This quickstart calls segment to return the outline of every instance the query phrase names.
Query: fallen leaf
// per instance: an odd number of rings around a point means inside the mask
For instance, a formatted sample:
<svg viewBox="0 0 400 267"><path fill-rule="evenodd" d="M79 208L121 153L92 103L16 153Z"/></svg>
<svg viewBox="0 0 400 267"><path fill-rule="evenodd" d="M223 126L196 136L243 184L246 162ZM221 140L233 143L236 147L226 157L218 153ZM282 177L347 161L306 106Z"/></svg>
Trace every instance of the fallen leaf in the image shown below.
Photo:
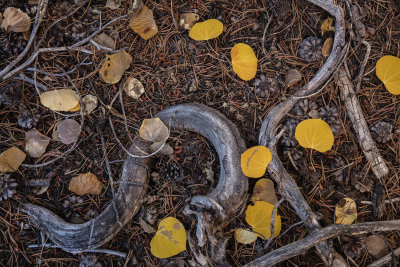
<svg viewBox="0 0 400 267"><path fill-rule="evenodd" d="M139 99L140 96L145 92L143 84L137 79L133 77L129 77L123 86L123 90L127 93L126 94L134 99Z"/></svg>
<svg viewBox="0 0 400 267"><path fill-rule="evenodd" d="M261 201L256 201L254 205L249 205L245 211L246 217L246 222L251 226L254 233L258 236L264 239L269 239L271 235L270 226L271 228L271 218L274 205L267 202ZM281 230L281 217L277 215L277 211L275 214L275 218L274 237L278 236Z"/></svg>
<svg viewBox="0 0 400 267"><path fill-rule="evenodd" d="M357 208L356 204L354 200L350 198L343 198L343 199L339 201L336 205L335 209L336 223L339 224L352 224L357 218Z"/></svg>
<svg viewBox="0 0 400 267"><path fill-rule="evenodd" d="M79 103L79 97L75 91L70 89L61 89L59 90L54 90L45 92L40 95L40 101L42 105L55 111L68 111L76 107Z"/></svg>
<svg viewBox="0 0 400 267"><path fill-rule="evenodd" d="M330 127L326 122L320 119L308 119L300 122L297 126L295 130L295 137L301 146L305 148L311 148L323 153L331 149L333 145L334 141L334 136Z"/></svg>
<svg viewBox="0 0 400 267"><path fill-rule="evenodd" d="M243 153L241 155L241 169L245 176L252 178L258 178L262 177L265 173L267 165L268 165L272 158L272 155L268 148L264 146L255 146L248 149Z"/></svg>
<svg viewBox="0 0 400 267"><path fill-rule="evenodd" d="M321 25L321 34L323 37L326 32L331 32L329 31L333 32L335 31L335 27L332 26L333 22L333 18L332 17L328 17Z"/></svg>
<svg viewBox="0 0 400 267"><path fill-rule="evenodd" d="M155 22L153 15L153 11L146 6L144 4L143 6L136 14L134 18L130 20L130 27L144 39L147 40L154 36L158 33L158 28Z"/></svg>
<svg viewBox="0 0 400 267"><path fill-rule="evenodd" d="M383 82L387 90L392 94L396 95L400 94L400 58L388 55L384 56L377 61L376 66L376 74L379 79Z"/></svg>
<svg viewBox="0 0 400 267"><path fill-rule="evenodd" d="M29 16L25 13L19 9L14 7L9 7L4 11L3 18L3 19L1 23L1 27L5 30L15 32L26 32L29 30L31 23Z"/></svg>
<svg viewBox="0 0 400 267"><path fill-rule="evenodd" d="M291 69L286 73L285 78L285 82L287 87L289 87L295 84L300 81L301 81L302 77L302 74L296 69Z"/></svg>
<svg viewBox="0 0 400 267"><path fill-rule="evenodd" d="M274 184L270 179L263 178L263 179L258 180L255 185L253 190L253 194L250 200L254 203L257 201L264 201L272 204L274 205L279 202L278 201L275 191Z"/></svg>
<svg viewBox="0 0 400 267"><path fill-rule="evenodd" d="M57 128L58 135L60 139L61 142L66 145L74 143L77 141L81 131L81 127L79 123L72 119L66 119L58 123Z"/></svg>
<svg viewBox="0 0 400 267"><path fill-rule="evenodd" d="M368 251L374 258L379 259L386 255L388 251L388 247L384 237L383 237L379 235L371 235L366 238L366 246Z"/></svg>
<svg viewBox="0 0 400 267"><path fill-rule="evenodd" d="M12 147L4 151L0 154L0 172L3 173L13 172L16 171L25 159L26 158L26 154L18 148L14 146L12 146Z"/></svg>
<svg viewBox="0 0 400 267"><path fill-rule="evenodd" d="M144 232L151 234L155 232L156 232L156 230L142 218L140 218L139 221L139 223Z"/></svg>
<svg viewBox="0 0 400 267"><path fill-rule="evenodd" d="M189 32L189 37L195 40L200 41L213 39L219 36L223 31L223 23L220 21L216 19L210 19L203 22L199 22L194 24Z"/></svg>
<svg viewBox="0 0 400 267"><path fill-rule="evenodd" d="M153 118L151 119L147 119L143 120L142 124L139 130L139 136L143 139L147 141L154 142L161 142L166 140L169 135L169 132L167 126L158 118Z"/></svg>
<svg viewBox="0 0 400 267"><path fill-rule="evenodd" d="M253 243L257 238L257 235L250 231L243 229L240 228L235 230L234 235L235 239L238 243L247 244Z"/></svg>
<svg viewBox="0 0 400 267"><path fill-rule="evenodd" d="M166 258L171 257L185 250L186 250L186 245L187 237L185 229L181 222L177 219L173 217L167 217L160 222L157 232L153 238L150 243L151 249L151 253L155 256L159 258Z"/></svg>
<svg viewBox="0 0 400 267"><path fill-rule="evenodd" d="M46 149L49 144L51 138L48 137L42 134L35 129L31 129L31 130L25 133L25 150L29 156L37 158L44 154L44 153Z"/></svg>
<svg viewBox="0 0 400 267"><path fill-rule="evenodd" d="M172 147L168 144L165 144L161 150L158 152L162 155L164 155L168 156L172 155L174 151ZM155 142L150 145L150 149L154 152L160 149L160 148L164 143L164 141L159 141L161 142Z"/></svg>
<svg viewBox="0 0 400 267"><path fill-rule="evenodd" d="M106 5L106 7L111 9L113 10L119 8L121 3L121 0L107 0Z"/></svg>
<svg viewBox="0 0 400 267"><path fill-rule="evenodd" d="M89 94L82 98L83 109L83 113L84 115L88 115L95 110L98 104L98 100L96 96Z"/></svg>
<svg viewBox="0 0 400 267"><path fill-rule="evenodd" d="M95 175L89 172L88 173L80 174L79 175L72 178L69 184L69 190L79 195L90 194L98 195L101 193L102 189L102 185L101 183Z"/></svg>
<svg viewBox="0 0 400 267"><path fill-rule="evenodd" d="M75 107L67 111L71 112L74 112L79 111L81 107L80 103L78 103Z"/></svg>
<svg viewBox="0 0 400 267"><path fill-rule="evenodd" d="M334 38L330 37L326 39L322 48L322 55L325 57L329 57L329 56L331 53L333 46L333 39Z"/></svg>
<svg viewBox="0 0 400 267"><path fill-rule="evenodd" d="M114 39L110 37L110 36L105 33L101 33L93 38L93 42L94 41L98 44L104 47L109 48L113 50L115 49L115 43Z"/></svg>
<svg viewBox="0 0 400 267"><path fill-rule="evenodd" d="M199 19L200 18L198 14L194 13L184 13L180 15L179 24L181 27L187 30L190 30L193 26Z"/></svg>
<svg viewBox="0 0 400 267"><path fill-rule="evenodd" d="M249 45L242 43L237 43L231 50L231 54L232 66L234 71L241 79L246 81L250 80L254 78L257 72L257 58L253 50Z"/></svg>
<svg viewBox="0 0 400 267"><path fill-rule="evenodd" d="M125 51L121 51L119 52L111 55L107 55L106 58L105 62L103 63L99 73L102 78L106 83L113 84L118 83L122 77L124 73L129 67L132 61L132 56Z"/></svg>

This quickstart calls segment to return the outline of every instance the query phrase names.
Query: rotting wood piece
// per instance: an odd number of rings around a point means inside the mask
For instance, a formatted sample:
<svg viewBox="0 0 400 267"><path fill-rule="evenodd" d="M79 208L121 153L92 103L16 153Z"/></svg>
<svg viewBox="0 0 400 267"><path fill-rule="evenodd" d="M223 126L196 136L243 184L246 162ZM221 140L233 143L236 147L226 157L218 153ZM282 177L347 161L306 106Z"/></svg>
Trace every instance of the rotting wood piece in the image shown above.
<svg viewBox="0 0 400 267"><path fill-rule="evenodd" d="M302 98L306 98L316 93L318 89L324 86L324 85L342 62L346 53L345 36L345 27L343 13L343 9L329 1L315 0L309 0L307 1L318 6L325 10L335 17L335 32L333 48L329 57L325 63L311 80L297 93L275 107L268 113L263 122L260 130L259 139L259 144L268 147L272 154L272 159L267 169L272 177L278 185L280 193L292 206L303 222L307 230L311 233L319 230L320 226L317 217L311 209L299 189L295 181L285 169L277 154L276 147L276 135L279 123L293 107L297 100ZM317 251L322 260L329 266L347 266L346 261L325 241L315 245Z"/></svg>
<svg viewBox="0 0 400 267"><path fill-rule="evenodd" d="M78 253L99 247L114 237L125 224L132 219L139 209L142 200L146 193L148 185L148 172L147 167L150 162L150 158L133 158L128 156L124 163L118 190L112 202L106 207L104 211L93 219L83 224L72 224L65 221L54 213L43 207L31 204L24 204L21 210L31 216L40 229L44 232L55 245L65 251L73 253ZM134 148L136 146L145 151L147 145L143 142L139 142L131 146L130 153L140 153Z"/></svg>
<svg viewBox="0 0 400 267"><path fill-rule="evenodd" d="M247 198L248 184L248 180L243 174L240 167L240 155L246 148L245 144L238 131L235 125L222 114L216 110L201 104L183 104L168 108L160 112L156 115L167 125L171 125L171 129L176 130L185 130L199 133L210 141L214 147L218 155L220 163L220 174L218 183L214 189L206 196L194 196L184 211L185 215L195 215L197 218L197 223L196 234L198 241L197 245L201 247L205 245L207 240L211 243L211 258L219 265L229 266L229 264L226 259L225 250L227 242L227 237L223 235L222 230L229 222L231 218L237 214L245 204Z"/></svg>

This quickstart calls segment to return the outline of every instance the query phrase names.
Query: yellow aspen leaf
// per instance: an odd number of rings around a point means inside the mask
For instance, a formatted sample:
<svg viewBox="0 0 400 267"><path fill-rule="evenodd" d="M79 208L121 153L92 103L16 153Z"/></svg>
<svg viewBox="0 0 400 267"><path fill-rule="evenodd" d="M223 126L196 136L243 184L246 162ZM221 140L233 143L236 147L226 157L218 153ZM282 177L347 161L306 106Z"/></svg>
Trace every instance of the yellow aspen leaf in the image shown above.
<svg viewBox="0 0 400 267"><path fill-rule="evenodd" d="M396 95L400 94L400 58L394 57L395 56L386 55L388 56L384 56L377 61L376 68L376 74L379 79L383 82L386 88L391 94Z"/></svg>
<svg viewBox="0 0 400 267"><path fill-rule="evenodd" d="M328 17L321 25L321 34L323 37L325 33L331 31L335 32L335 28L331 25L333 24L333 19L332 17Z"/></svg>
<svg viewBox="0 0 400 267"><path fill-rule="evenodd" d="M77 176L72 178L69 184L69 190L79 195L90 194L92 194L97 195L101 193L102 189L102 185L101 183L95 175L89 172L87 173L80 174Z"/></svg>
<svg viewBox="0 0 400 267"><path fill-rule="evenodd" d="M153 15L153 11L146 6L145 5L136 13L134 18L130 20L130 27L144 39L147 40L154 36L158 33L158 28L155 22Z"/></svg>
<svg viewBox="0 0 400 267"><path fill-rule="evenodd" d="M271 235L271 221L272 213L274 205L264 201L256 201L254 205L249 205L245 211L246 217L246 222L251 226L254 233L258 236L264 239L269 239ZM281 230L281 217L277 215L277 212L275 212L275 218L274 237L278 236Z"/></svg>
<svg viewBox="0 0 400 267"><path fill-rule="evenodd" d="M357 208L356 204L354 200L350 198L342 198L336 205L335 209L336 223L339 224L352 224L357 218Z"/></svg>
<svg viewBox="0 0 400 267"><path fill-rule="evenodd" d="M158 142L165 141L169 135L169 132L167 126L158 118L153 118L151 119L147 119L143 120L142 124L139 130L139 136L143 139L147 141L154 142Z"/></svg>
<svg viewBox="0 0 400 267"><path fill-rule="evenodd" d="M189 36L193 39L198 41L209 40L218 37L223 31L223 23L220 21L216 19L210 19L203 22L199 22L193 25L189 32Z"/></svg>
<svg viewBox="0 0 400 267"><path fill-rule="evenodd" d="M167 217L160 222L158 229L155 235L150 243L151 249L151 253L155 256L159 258L166 258L174 256L183 251L186 250L186 245L187 237L185 229L182 223L177 219L173 217Z"/></svg>
<svg viewBox="0 0 400 267"><path fill-rule="evenodd" d="M241 79L246 81L250 80L255 77L257 70L257 58L253 50L249 45L242 43L237 43L231 50L231 54L232 66L234 71Z"/></svg>
<svg viewBox="0 0 400 267"><path fill-rule="evenodd" d="M249 244L254 242L257 238L257 235L250 231L243 229L236 229L234 233L235 240L239 243L245 244Z"/></svg>
<svg viewBox="0 0 400 267"><path fill-rule="evenodd" d="M73 90L71 89L61 89L59 90L54 90L45 92L40 95L40 101L42 105L54 111L70 111L70 110L75 108L79 103L79 97L77 93Z"/></svg>
<svg viewBox="0 0 400 267"><path fill-rule="evenodd" d="M67 111L74 112L79 111L81 107L80 103L78 101L78 104L73 108Z"/></svg>
<svg viewBox="0 0 400 267"><path fill-rule="evenodd" d="M264 201L272 204L275 205L278 201L275 191L274 187L274 183L270 179L262 178L264 179L259 179L256 183L253 190L253 194L250 200L254 203L257 201Z"/></svg>
<svg viewBox="0 0 400 267"><path fill-rule="evenodd" d="M105 82L109 84L114 84L120 81L121 78L124 73L129 67L132 61L132 56L125 51L121 51L119 52L111 55L107 55L105 60L99 72L100 75Z"/></svg>
<svg viewBox="0 0 400 267"><path fill-rule="evenodd" d="M18 148L14 146L13 146L0 154L0 172L4 173L16 171L25 159L26 157L26 153L25 153Z"/></svg>
<svg viewBox="0 0 400 267"><path fill-rule="evenodd" d="M308 119L304 120L298 124L295 130L295 137L301 146L305 148L311 148L323 153L331 149L333 145L334 141L334 136L330 127L326 122L320 119Z"/></svg>
<svg viewBox="0 0 400 267"><path fill-rule="evenodd" d="M258 178L262 177L265 173L267 165L268 165L272 158L272 155L268 148L264 146L255 146L248 149L243 153L241 155L241 169L245 176L252 178Z"/></svg>

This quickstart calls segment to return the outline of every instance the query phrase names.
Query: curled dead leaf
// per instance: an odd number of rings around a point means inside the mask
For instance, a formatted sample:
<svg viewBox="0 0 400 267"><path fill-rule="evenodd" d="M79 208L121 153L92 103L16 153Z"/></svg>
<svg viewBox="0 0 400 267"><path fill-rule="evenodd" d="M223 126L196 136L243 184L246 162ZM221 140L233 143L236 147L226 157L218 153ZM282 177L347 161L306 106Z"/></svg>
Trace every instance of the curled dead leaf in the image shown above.
<svg viewBox="0 0 400 267"><path fill-rule="evenodd" d="M285 78L285 82L287 87L289 87L302 80L302 74L296 69L291 69L286 73Z"/></svg>
<svg viewBox="0 0 400 267"><path fill-rule="evenodd" d="M25 159L26 158L26 154L18 148L14 146L4 151L0 154L0 172L4 173L16 171Z"/></svg>
<svg viewBox="0 0 400 267"><path fill-rule="evenodd" d="M44 154L45 151L50 142L50 138L42 134L35 129L31 129L31 130L25 133L25 151L32 157L38 158L39 157Z"/></svg>
<svg viewBox="0 0 400 267"><path fill-rule="evenodd" d="M26 32L29 30L31 23L29 16L25 13L19 9L14 7L8 7L4 12L3 17L4 15L4 17L1 23L1 28L8 31L17 32Z"/></svg>
<svg viewBox="0 0 400 267"><path fill-rule="evenodd" d="M80 174L79 175L72 178L69 185L69 190L79 195L90 194L92 194L97 195L101 193L102 189L102 185L101 183L95 175L89 172L88 173Z"/></svg>
<svg viewBox="0 0 400 267"><path fill-rule="evenodd" d="M155 22L153 15L153 11L146 6L144 4L143 6L136 14L134 18L130 20L130 27L144 39L147 40L154 36L158 33L158 28Z"/></svg>
<svg viewBox="0 0 400 267"><path fill-rule="evenodd" d="M322 48L322 55L325 57L329 57L330 54L332 50L333 46L333 38L331 37L326 39Z"/></svg>
<svg viewBox="0 0 400 267"><path fill-rule="evenodd" d="M137 79L133 77L129 77L123 86L123 90L127 93L126 94L134 99L139 99L140 96L145 92L143 84Z"/></svg>
<svg viewBox="0 0 400 267"><path fill-rule="evenodd" d="M179 25L183 28L187 30L190 30L192 27L199 19L200 18L198 14L194 13L184 13L180 15L179 21Z"/></svg>

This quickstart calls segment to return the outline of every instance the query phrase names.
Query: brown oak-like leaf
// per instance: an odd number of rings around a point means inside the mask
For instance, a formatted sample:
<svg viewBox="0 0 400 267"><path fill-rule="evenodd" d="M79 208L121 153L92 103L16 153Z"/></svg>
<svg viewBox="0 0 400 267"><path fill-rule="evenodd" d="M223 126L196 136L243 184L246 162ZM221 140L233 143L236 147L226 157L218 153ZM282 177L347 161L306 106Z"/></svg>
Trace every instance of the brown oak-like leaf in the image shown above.
<svg viewBox="0 0 400 267"><path fill-rule="evenodd" d="M69 190L79 195L90 194L92 194L97 195L101 193L102 189L102 185L101 183L95 175L89 172L88 173L80 174L77 176L72 178L69 185Z"/></svg>
<svg viewBox="0 0 400 267"><path fill-rule="evenodd" d="M14 7L8 7L4 12L3 17L4 15L4 17L1 23L1 28L14 32L26 32L29 30L31 23L29 16L25 13L19 9Z"/></svg>

